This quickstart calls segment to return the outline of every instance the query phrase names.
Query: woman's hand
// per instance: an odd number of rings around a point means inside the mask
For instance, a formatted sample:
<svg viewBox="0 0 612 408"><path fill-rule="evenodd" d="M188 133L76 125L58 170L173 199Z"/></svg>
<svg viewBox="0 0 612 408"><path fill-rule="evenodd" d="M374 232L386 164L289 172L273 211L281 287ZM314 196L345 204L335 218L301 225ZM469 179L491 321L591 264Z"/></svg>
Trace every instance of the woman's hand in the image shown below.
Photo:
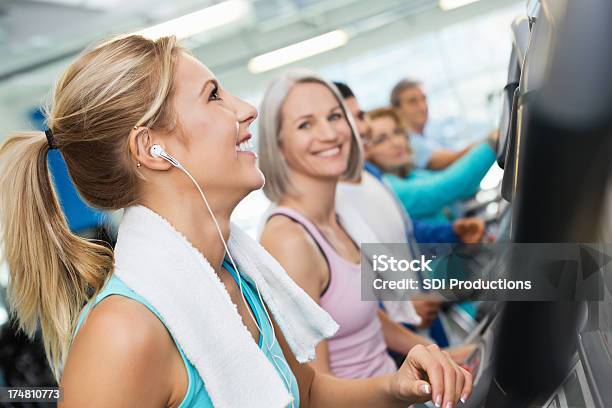
<svg viewBox="0 0 612 408"><path fill-rule="evenodd" d="M437 407L451 408L455 406L460 399L464 403L472 392L472 375L453 361L447 352L441 351L437 345L423 346L419 345L412 348L401 367L391 379L391 393L396 399L412 403L417 403L432 400Z"/></svg>

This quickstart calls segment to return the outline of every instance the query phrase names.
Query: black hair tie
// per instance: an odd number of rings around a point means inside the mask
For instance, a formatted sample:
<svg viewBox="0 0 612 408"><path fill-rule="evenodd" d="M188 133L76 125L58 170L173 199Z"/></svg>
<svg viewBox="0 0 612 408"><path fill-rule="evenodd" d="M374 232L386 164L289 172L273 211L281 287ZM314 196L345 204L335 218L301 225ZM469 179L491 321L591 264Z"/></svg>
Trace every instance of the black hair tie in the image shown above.
<svg viewBox="0 0 612 408"><path fill-rule="evenodd" d="M49 147L50 150L57 149L57 147L55 144L54 137L52 132L49 128L44 131L44 132L46 136Z"/></svg>

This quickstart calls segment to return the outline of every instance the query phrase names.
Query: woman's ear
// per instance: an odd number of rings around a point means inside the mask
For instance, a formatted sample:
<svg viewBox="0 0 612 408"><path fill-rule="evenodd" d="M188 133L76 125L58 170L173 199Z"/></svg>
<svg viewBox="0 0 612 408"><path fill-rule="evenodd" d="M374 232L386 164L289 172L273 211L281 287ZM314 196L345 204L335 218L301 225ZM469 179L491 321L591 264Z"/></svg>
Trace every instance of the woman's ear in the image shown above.
<svg viewBox="0 0 612 408"><path fill-rule="evenodd" d="M157 144L164 148L163 144L160 140L156 140L154 133L149 129L145 127L133 127L129 136L129 146L131 155L135 162L134 165L140 168L144 167L153 170L168 170L173 166L162 158L152 156L150 153L150 148L155 144Z"/></svg>

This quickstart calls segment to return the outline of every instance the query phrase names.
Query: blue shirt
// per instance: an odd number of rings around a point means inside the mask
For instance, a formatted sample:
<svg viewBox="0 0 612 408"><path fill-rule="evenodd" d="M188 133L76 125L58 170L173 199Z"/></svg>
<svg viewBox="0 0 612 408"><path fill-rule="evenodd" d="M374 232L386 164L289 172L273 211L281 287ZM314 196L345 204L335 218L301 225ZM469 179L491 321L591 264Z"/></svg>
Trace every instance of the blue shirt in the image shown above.
<svg viewBox="0 0 612 408"><path fill-rule="evenodd" d="M259 338L258 345L277 372L285 385L294 398L293 407L298 408L300 402L298 385L295 377L288 365L278 342L272 343L273 339L272 335L273 329L270 325L261 302L251 279L241 273L240 275L243 281L243 288L245 297L262 332ZM188 376L188 388L184 398L178 408L213 408L212 402L201 377L196 369L187 358L179 344L173 336L174 341L186 368ZM77 324L75 336L91 308L110 295L119 295L130 298L144 305L159 318L161 322L165 325L163 318L145 298L137 294L114 274L97 296L93 303L87 304L82 311ZM223 266L232 276L236 280L238 275L231 264L224 260Z"/></svg>
<svg viewBox="0 0 612 408"><path fill-rule="evenodd" d="M462 157L443 170L435 171L416 169L412 171L404 178L389 174L385 174L383 178L391 187L402 203L407 212L413 217L424 221L435 222L448 221L443 211L444 206L452 205L455 201L471 197L478 189L481 181L495 161L495 153L487 143L481 143L473 148Z"/></svg>
<svg viewBox="0 0 612 408"><path fill-rule="evenodd" d="M416 167L422 169L426 168L434 152L443 148L443 147L434 140L422 134L414 133L410 133L409 138L410 145L413 151L414 157L414 162Z"/></svg>

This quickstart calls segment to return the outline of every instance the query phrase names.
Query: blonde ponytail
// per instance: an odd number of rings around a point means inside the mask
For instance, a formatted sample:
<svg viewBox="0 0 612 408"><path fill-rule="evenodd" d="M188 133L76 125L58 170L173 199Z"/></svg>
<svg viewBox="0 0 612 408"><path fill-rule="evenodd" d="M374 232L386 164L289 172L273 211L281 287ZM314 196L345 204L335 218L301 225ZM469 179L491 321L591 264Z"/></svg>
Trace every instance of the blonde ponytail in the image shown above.
<svg viewBox="0 0 612 408"><path fill-rule="evenodd" d="M45 116L53 134L54 144L62 154L72 181L80 194L90 205L103 210L121 209L138 202L141 177L128 150L128 135L134 124L171 132L176 126L176 117L171 104L177 55L185 50L178 46L174 37L163 37L155 41L134 35L115 38L85 51L66 71L57 83L51 107ZM102 287L113 268L113 255L111 249L78 237L70 232L52 186L47 164L48 143L43 132L25 132L9 136L0 149L0 218L3 248L10 272L8 292L11 312L24 332L31 337L40 323L47 357L58 382L67 355L78 315L85 303Z"/></svg>
<svg viewBox="0 0 612 408"><path fill-rule="evenodd" d="M48 147L44 133L30 132L10 135L0 149L0 221L2 229L3 252L10 270L8 297L11 314L15 316L19 326L28 336L33 337L40 321L47 358L54 374L58 380L66 357L78 314L86 301L88 293L98 291L113 268L113 255L111 249L88 241L71 233L60 207L50 179L47 164Z"/></svg>

